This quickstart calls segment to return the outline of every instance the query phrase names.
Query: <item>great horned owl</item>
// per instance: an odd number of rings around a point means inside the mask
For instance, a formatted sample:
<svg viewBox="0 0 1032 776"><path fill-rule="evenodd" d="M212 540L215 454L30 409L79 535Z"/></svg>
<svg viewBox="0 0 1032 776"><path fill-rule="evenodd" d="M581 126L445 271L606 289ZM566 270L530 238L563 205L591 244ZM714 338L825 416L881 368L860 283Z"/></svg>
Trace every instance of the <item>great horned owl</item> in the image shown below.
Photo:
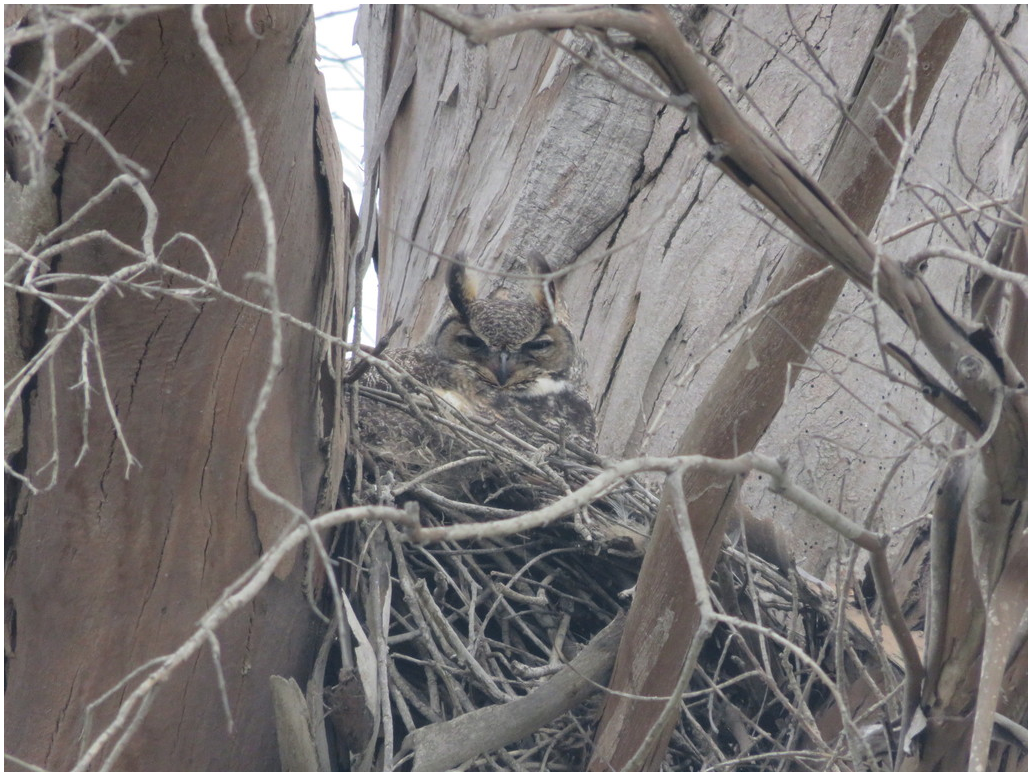
<svg viewBox="0 0 1032 776"><path fill-rule="evenodd" d="M558 451L595 452L595 427L593 411L576 381L577 352L571 332L556 318L554 288L537 282L531 295L514 295L506 289L482 299L462 266L455 263L447 275L448 296L453 308L428 342L418 348L388 351L383 358L459 413L482 431L501 430L500 443L514 445L525 458L531 450L544 457ZM442 496L514 508L529 508L538 504L531 478L497 455L498 447L485 449L484 440L430 420L431 406L421 415L417 402L389 404L367 391L360 407L359 426L364 445L378 469L391 471L396 482L416 479ZM368 387L396 393L405 386L382 375L365 380ZM470 464L448 469L448 463L473 458ZM443 469L439 475L424 476L434 469Z"/></svg>
<svg viewBox="0 0 1032 776"><path fill-rule="evenodd" d="M577 355L572 333L556 319L554 287L535 284L531 299L478 298L476 288L460 265L453 265L448 275L448 294L455 311L440 327L435 338L432 351L437 358L449 365L450 384L435 387L447 399L454 394L508 430L537 439L540 435L520 420L519 413L523 413L551 430L561 439L593 452L595 447L595 426L592 408L574 378Z"/></svg>

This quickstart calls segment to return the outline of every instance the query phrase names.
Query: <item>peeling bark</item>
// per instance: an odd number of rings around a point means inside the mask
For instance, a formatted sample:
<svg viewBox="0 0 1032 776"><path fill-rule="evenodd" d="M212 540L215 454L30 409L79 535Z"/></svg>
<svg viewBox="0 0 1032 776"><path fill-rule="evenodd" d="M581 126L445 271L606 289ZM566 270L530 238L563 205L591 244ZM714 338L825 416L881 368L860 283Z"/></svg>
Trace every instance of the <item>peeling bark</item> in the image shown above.
<svg viewBox="0 0 1032 776"><path fill-rule="evenodd" d="M791 476L827 501L887 532L920 518L955 428L885 361L881 348L893 342L912 353L922 337L941 362L923 367L969 400L981 423L993 415L991 360L953 326L969 303L972 272L960 265L935 260L915 281L905 260L937 242L953 241L980 256L997 224L989 214L964 212L959 199L1011 203L1024 173L1026 107L1019 89L992 61L993 45L976 26L967 24L928 99L927 109L893 117L905 129L904 166L899 180L876 175L877 157L845 154L845 174L856 174L852 191L833 166L822 180L864 212L856 235L845 220L838 224L857 250L833 259L862 287L848 289L833 305L809 305L821 338L768 331L766 341L753 340L759 320L736 329L773 292L792 248L704 158L708 150L720 162L722 147L708 148L698 125L672 104L642 103L640 96L620 92L613 98L627 118L629 138L611 123L585 148L569 106L597 98L596 84L573 59L555 54L545 35L518 20L467 27L476 48L424 17L399 14L390 26L370 12L363 35L366 49L395 51L417 64L389 64L373 73L369 116L377 116L397 72L405 75L405 100L389 125L373 125L374 136L385 138L380 241L382 322L401 319L407 342L426 337L442 302L443 264L431 254L464 252L472 264L492 271L519 269L524 245L543 245L553 267L569 270L560 289L588 362L585 367L600 423L600 448L605 454L670 453L690 428L707 427L728 456L759 442L762 450L788 456ZM882 11L869 7L792 8L794 29L781 9L747 7L681 12L676 21L698 49L720 59L720 89L768 141L757 145L777 160L781 142L814 178L834 145L842 110L871 64L872 45L884 32ZM753 511L786 527L791 551L802 568L848 588L856 578L839 536L814 529L810 516L749 480L742 495ZM1005 498L1020 498L1021 397L1014 376L997 376L1010 393L1002 430L984 460ZM591 226L604 226L583 250L566 217L572 205L559 192L617 191L624 197L600 198ZM771 363L773 376L736 405L704 401L717 382L732 357L743 383ZM829 249L828 236L810 232L808 210L789 211L774 192L778 180L762 180L760 197L811 243ZM869 303L874 261L862 232L873 229L874 240L903 262L880 267L879 291L903 317L902 321ZM674 616L662 599L636 630L635 660ZM537 9L554 17L546 34L571 44L560 15L613 19L627 9ZM582 159L615 143L629 149L621 165L593 167ZM712 518L699 533L711 556L724 537L724 518ZM1015 341L1022 341L1025 303L1014 288L1008 296ZM712 509L692 501L688 510L709 515L734 501L725 488L708 493ZM520 221L519 206L532 201L552 210L552 219ZM683 568L650 576L663 590L684 582ZM970 357L970 370L947 357L952 342ZM937 228L911 229L932 213L948 214ZM571 170L559 188L556 176L526 172L535 168ZM889 206L878 213L881 196L866 187L877 178ZM895 153L889 135L875 136L881 152ZM760 175L735 176L750 194ZM970 534L958 541L957 553L970 552ZM971 690L971 676L961 671L955 681ZM998 11L1000 29L1015 11ZM630 692L663 693L638 683ZM1010 40L1023 47L1020 25ZM781 406L776 417L758 405ZM808 187L790 175L781 183ZM680 668L673 653L667 675ZM625 741L623 756L641 740ZM652 123L639 129L643 109ZM659 746L650 764L662 764Z"/></svg>
<svg viewBox="0 0 1032 776"><path fill-rule="evenodd" d="M162 292L147 297L128 282L96 305L96 342L85 343L74 331L39 374L30 396L25 475L35 480L54 454L59 454L55 487L35 495L22 487L17 508L20 530L6 574L6 607L16 619L7 671L5 749L28 763L59 771L73 765L83 745L109 722L127 688L94 709L84 738L88 706L132 671L175 648L194 629L199 618L287 527L288 515L253 490L246 470L245 430L269 364L269 316L213 291L193 305ZM238 122L199 45L188 8L137 17L112 41L126 64L122 73L106 52L94 56L77 76L60 85L57 97L95 127L116 152L145 169L144 186L158 209L154 243L164 265L203 278L208 274L197 244L181 239L161 249L178 232L192 233L208 250L222 290L263 307L267 299L260 278L266 243ZM325 98L314 64L313 22L309 6L209 7L206 20L254 124L278 233L280 309L302 321L327 325L342 281L349 222L331 214L331 204L341 205L339 162L326 153L337 141L316 125L316 102ZM126 770L264 770L278 767L269 679L274 674L307 679L317 636L304 591L305 559L296 551L255 601L215 633L232 726L228 726L211 654L202 654L156 691L151 711L113 765ZM284 326L284 363L259 429L259 470L266 484L310 515L333 475L319 441L329 436L315 392L326 349L308 330ZM68 220L121 171L101 141L75 120L63 119L65 138L47 134L47 164L57 165L60 219ZM82 216L68 236L102 229L131 246L146 246L146 214L139 198L126 186ZM62 251L53 268L78 276L113 273L133 259L109 241L88 241ZM85 30L66 29L55 40L58 63L70 62L94 41ZM190 282L156 269L129 281L184 288ZM95 397L87 408L77 386L84 351ZM97 283L70 276L56 287L67 293L93 293ZM94 346L101 355L112 411L102 401ZM50 329L34 345L37 353L64 321L51 312ZM129 465L112 419L112 412L138 465ZM15 143L15 160L27 158L32 148Z"/></svg>

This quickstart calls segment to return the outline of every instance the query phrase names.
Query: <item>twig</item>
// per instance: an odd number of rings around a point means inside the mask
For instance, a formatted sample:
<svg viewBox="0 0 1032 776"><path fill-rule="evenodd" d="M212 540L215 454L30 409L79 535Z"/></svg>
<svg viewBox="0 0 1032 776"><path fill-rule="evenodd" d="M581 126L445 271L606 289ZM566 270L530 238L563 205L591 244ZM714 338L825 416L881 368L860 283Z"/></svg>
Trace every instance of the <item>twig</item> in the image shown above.
<svg viewBox="0 0 1032 776"><path fill-rule="evenodd" d="M977 5L967 5L963 6L971 16L982 29L993 48L1019 88L1020 94L1024 96L1027 103L1028 87L1027 79L1014 59L1010 51L1004 46L1003 42L982 9Z"/></svg>
<svg viewBox="0 0 1032 776"><path fill-rule="evenodd" d="M597 685L605 681L612 666L616 646L622 633L623 618L619 617L597 634L569 665L525 697L482 709L416 730L406 738L402 750L411 749L415 751L414 769L437 771L450 769L481 753L495 750L529 735L564 711L572 708L595 691Z"/></svg>
<svg viewBox="0 0 1032 776"><path fill-rule="evenodd" d="M311 520L310 524L297 526L285 534L249 569L231 585L232 592L222 598L202 616L196 630L173 652L152 662L158 664L122 702L113 720L94 740L74 765L74 770L86 770L107 744L114 739L116 747L123 747L146 714L153 692L168 680L174 670L192 657L209 640L209 633L214 632L228 617L253 600L264 587L283 558L309 537L309 530L323 530L346 523L367 520L388 521L411 527L411 517L403 510L387 507L353 507L327 513Z"/></svg>

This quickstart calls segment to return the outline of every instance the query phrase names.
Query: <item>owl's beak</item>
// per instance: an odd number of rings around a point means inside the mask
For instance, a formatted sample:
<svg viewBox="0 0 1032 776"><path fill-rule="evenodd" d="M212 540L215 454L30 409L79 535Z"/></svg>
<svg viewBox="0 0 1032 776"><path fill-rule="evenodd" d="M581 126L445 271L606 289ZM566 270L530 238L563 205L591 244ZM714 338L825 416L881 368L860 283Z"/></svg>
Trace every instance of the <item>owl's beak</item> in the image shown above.
<svg viewBox="0 0 1032 776"><path fill-rule="evenodd" d="M488 366L498 382L499 386L504 386L512 374L511 368L509 363L510 353L506 350L499 350L490 354L488 361Z"/></svg>

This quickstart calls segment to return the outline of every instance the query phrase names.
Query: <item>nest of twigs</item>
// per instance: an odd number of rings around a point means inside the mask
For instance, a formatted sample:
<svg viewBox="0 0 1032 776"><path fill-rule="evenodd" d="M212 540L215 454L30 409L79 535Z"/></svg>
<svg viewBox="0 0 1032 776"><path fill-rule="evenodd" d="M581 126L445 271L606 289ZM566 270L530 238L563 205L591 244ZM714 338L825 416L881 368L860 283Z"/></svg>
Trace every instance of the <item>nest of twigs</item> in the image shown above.
<svg viewBox="0 0 1032 776"><path fill-rule="evenodd" d="M348 527L333 549L341 565L341 586L350 604L351 660L329 668L326 698L341 766L357 769L581 770L587 765L603 696L591 683L592 670L603 688L625 610L629 605L658 497L654 489L633 478L561 519L526 534L423 545L412 542L394 525L374 522ZM825 677L835 674L829 635L840 618L834 598L728 541L711 584L716 609L760 628L718 627L702 652L666 757L668 769L821 770L883 765L879 719L844 726L846 733L825 734L821 721L833 693ZM535 501L542 505L575 490L604 470L604 463L588 451L570 449L557 439L531 452L503 431L459 415L429 393L407 383L394 385L409 395L361 387L361 412L380 402L392 412L417 413L420 426L432 422L452 450L474 459L487 458L495 480L532 482ZM359 434L350 480L351 503L417 503L423 526L493 521L514 511L435 492L432 477L406 470L400 476L383 449L365 450ZM561 682L579 683L582 701L565 709L543 704Z"/></svg>

